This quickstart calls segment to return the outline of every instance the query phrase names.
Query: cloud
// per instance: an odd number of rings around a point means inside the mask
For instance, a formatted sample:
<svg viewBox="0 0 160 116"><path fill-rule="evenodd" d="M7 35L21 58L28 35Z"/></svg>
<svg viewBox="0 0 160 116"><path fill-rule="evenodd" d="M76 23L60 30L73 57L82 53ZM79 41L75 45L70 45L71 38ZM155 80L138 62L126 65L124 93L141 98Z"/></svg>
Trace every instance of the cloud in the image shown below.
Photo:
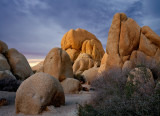
<svg viewBox="0 0 160 116"><path fill-rule="evenodd" d="M160 34L160 22L159 24L160 18L159 11L158 0L154 0L158 2L150 4L150 0L128 0L130 1L122 0L11 0L13 1L7 0L0 0L0 26L4 28L0 28L0 38L7 43L10 48L13 47L17 49L24 54L28 58L44 58L51 48L56 47L60 47L60 43L62 38L65 33L71 29L82 28L87 30L92 33L96 35L98 39L102 42L104 48L105 50L107 39L108 33L112 20L113 15L118 12L122 12L126 13L128 17L135 19L140 26L149 25L156 33Z"/></svg>

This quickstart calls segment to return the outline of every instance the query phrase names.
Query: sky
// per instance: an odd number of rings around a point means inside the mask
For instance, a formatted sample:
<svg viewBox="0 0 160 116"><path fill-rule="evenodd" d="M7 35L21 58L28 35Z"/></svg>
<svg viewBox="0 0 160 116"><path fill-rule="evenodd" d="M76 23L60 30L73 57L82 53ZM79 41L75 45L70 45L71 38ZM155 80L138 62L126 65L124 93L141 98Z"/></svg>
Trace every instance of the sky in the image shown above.
<svg viewBox="0 0 160 116"><path fill-rule="evenodd" d="M118 12L124 12L129 17L134 19L141 27L147 25L159 35L160 35L160 0L0 0L0 40L4 41L10 48L16 48L20 52L26 56L26 57L32 65L44 59L47 54L52 48L57 47L61 47L61 40L64 34L71 29L75 29L80 28L85 29L93 34L101 41L105 50L109 30L114 14Z"/></svg>

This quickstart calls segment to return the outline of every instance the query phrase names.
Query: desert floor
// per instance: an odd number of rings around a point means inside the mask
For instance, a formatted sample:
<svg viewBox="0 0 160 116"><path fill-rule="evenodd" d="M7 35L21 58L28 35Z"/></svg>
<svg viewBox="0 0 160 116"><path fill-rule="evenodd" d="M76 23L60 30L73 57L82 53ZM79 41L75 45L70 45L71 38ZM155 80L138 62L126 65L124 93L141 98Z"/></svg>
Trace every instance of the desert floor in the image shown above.
<svg viewBox="0 0 160 116"><path fill-rule="evenodd" d="M48 106L49 111L45 111L40 114L42 116L77 116L77 110L78 104L82 104L87 103L90 101L91 95L93 92L89 91L91 92L86 92L82 91L82 92L79 93L81 94L65 94L66 103L65 106L63 106L56 108L53 106ZM2 106L0 106L0 116L24 116L24 114L21 114L21 113L17 115L15 112L15 97L16 93L14 92L10 92L0 91L0 98L6 98L8 102L8 105Z"/></svg>

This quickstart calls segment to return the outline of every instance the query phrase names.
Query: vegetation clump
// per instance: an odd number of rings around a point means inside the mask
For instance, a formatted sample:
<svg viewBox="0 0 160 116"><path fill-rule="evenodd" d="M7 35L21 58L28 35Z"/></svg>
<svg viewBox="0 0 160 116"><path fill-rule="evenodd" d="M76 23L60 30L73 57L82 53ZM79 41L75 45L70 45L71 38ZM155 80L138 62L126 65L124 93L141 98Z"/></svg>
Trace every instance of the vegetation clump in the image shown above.
<svg viewBox="0 0 160 116"><path fill-rule="evenodd" d="M127 77L129 77L133 80L135 77L135 75L131 73L125 74L119 69L115 68L113 69L108 71L101 74L98 79L94 81L91 85L91 86L95 88L95 93L92 97L92 101L88 104L82 105L79 106L78 113L79 116L148 116L159 116L160 114L160 87L158 82L155 88L153 88L152 93L148 94L147 92L140 91L139 86L138 84L142 85L144 90L149 88L140 83L135 84L131 81L128 81ZM156 68L160 66L155 65L153 66L144 64L135 67L141 69L140 71L146 74L143 74L146 79L150 78L149 77L146 69L149 68L155 71L153 75L158 75L159 71L158 72ZM155 78L158 79L158 78L159 77Z"/></svg>

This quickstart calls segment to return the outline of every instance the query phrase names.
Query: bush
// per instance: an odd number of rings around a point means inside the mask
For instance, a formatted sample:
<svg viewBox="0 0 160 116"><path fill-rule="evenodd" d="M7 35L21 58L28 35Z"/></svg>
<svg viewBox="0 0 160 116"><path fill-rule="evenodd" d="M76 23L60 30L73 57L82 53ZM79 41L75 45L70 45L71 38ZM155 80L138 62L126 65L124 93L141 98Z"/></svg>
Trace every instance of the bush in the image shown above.
<svg viewBox="0 0 160 116"><path fill-rule="evenodd" d="M110 70L107 72L105 72L101 75L100 75L98 79L93 82L91 86L96 89L95 90L95 94L93 94L91 103L81 106L79 106L78 113L79 116L147 116L145 115L152 116L159 116L160 114L160 94L156 92L154 92L150 95L144 94L134 94L133 95L134 91L138 91L135 86L126 85L126 78L124 74L122 73L120 69L115 68L115 69Z"/></svg>
<svg viewBox="0 0 160 116"><path fill-rule="evenodd" d="M133 59L132 61L135 69L135 67L144 67L149 68L152 72L154 79L160 79L160 62L158 62L153 58L149 57L151 58L147 58L147 57L143 55L138 55L140 56L136 59Z"/></svg>

